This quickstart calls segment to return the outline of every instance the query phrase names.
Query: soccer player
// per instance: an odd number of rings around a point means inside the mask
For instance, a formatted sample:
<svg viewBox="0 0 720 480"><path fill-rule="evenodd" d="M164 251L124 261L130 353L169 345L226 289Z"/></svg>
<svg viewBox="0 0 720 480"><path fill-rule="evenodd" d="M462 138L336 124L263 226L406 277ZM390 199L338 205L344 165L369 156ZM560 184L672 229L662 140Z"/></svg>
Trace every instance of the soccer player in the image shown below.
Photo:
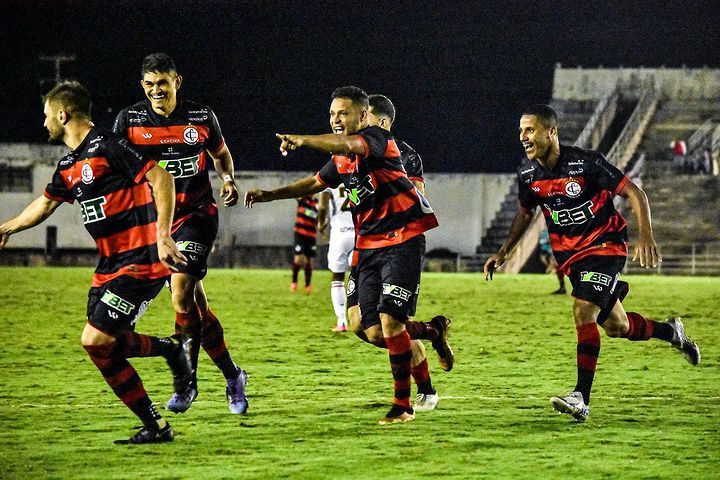
<svg viewBox="0 0 720 480"><path fill-rule="evenodd" d="M184 388L190 381L189 341L186 336L154 337L135 333L135 324L161 289L173 269L184 266L186 259L169 236L175 198L172 177L158 165L131 148L126 140L96 128L91 119L91 98L86 88L76 81L57 84L44 98L45 125L51 143L66 145L73 150L61 159L45 192L18 215L0 226L0 248L4 247L12 234L34 227L44 221L63 203L79 203L84 225L96 242L100 259L92 279L87 308L87 321L82 334L82 345L116 395L142 421L143 427L129 439L115 443L172 442L174 435L172 428L156 411L137 372L127 360L131 357L165 356L173 372L176 388Z"/></svg>
<svg viewBox="0 0 720 480"><path fill-rule="evenodd" d="M174 61L165 53L154 53L145 57L141 71L141 85L147 98L121 111L114 122L114 131L130 140L139 150L154 159L175 178L176 202L172 236L181 251L185 252L189 262L171 276L172 301L176 314L176 331L188 334L193 340L191 354L193 369L193 382L187 389L175 392L166 404L166 408L177 413L185 412L197 396L197 368L200 345L204 349L225 377L227 384L226 393L231 414L244 414L248 407L245 389L248 374L235 364L225 344L223 327L209 306L202 282L207 273L207 260L218 231L218 211L208 173L208 165L211 159L223 183L219 191L225 207L237 204L238 193L234 180L233 157L224 141L218 121L213 111L207 106L178 98L177 93L182 83L182 76L178 74Z"/></svg>
<svg viewBox="0 0 720 480"><path fill-rule="evenodd" d="M318 221L318 228L321 232L325 232L327 226L330 226L329 244L327 257L329 270L332 274L331 289L331 298L336 318L336 324L332 332L347 332L345 273L349 270L355 242L355 231L348 193L343 184L338 187L322 191L320 199Z"/></svg>
<svg viewBox="0 0 720 480"><path fill-rule="evenodd" d="M454 354L447 340L447 331L450 321L447 317L441 315L435 317L428 323L409 321L405 323L413 340L412 345L413 357L411 363L411 374L418 388L414 406L415 411L428 411L436 408L439 397L432 384L424 346L419 338L429 339L439 356L441 368L446 371L452 370L454 360ZM384 348L384 340L378 324L371 324L372 318L361 319L356 289L352 288L348 300L348 316L352 330L360 339ZM378 94L369 95L368 124L390 131L396 115L395 107L388 97ZM408 177L420 194L425 195L422 159L413 148L406 143L396 139L401 155L401 161ZM410 317L414 316L420 287L418 283L412 306L409 312ZM354 287L357 271L355 265L351 271L349 284Z"/></svg>
<svg viewBox="0 0 720 480"><path fill-rule="evenodd" d="M293 230L294 232L294 254L292 268L292 279L290 287L291 292L295 292L297 289L298 276L300 268L304 269L305 279L305 291L308 295L312 293L312 287L311 283L313 268L313 260L316 255L316 243L318 212L318 200L313 196L306 196L297 199L296 220Z"/></svg>
<svg viewBox="0 0 720 480"><path fill-rule="evenodd" d="M609 337L622 337L632 341L644 341L655 338L668 342L683 353L689 363L696 366L700 360L700 348L686 335L680 318L671 318L664 322L650 320L638 313L625 311L621 302L628 293L629 285L618 279L628 255L626 221L613 206L613 196L618 195L627 199L635 216L639 231L633 259L637 259L644 268L656 267L662 259L653 236L649 204L645 193L599 153L559 144L557 114L547 105L536 105L526 109L520 119L519 136L528 160L518 168L519 210L514 219L508 237L499 251L488 259L484 266L485 280L492 279L492 272L502 264L531 223L535 208L540 206L546 222L554 255L573 287L573 312L577 333L577 383L572 393L551 398L551 405L559 412L571 415L578 422L584 422L589 414L590 394L600 348L600 337L597 326L601 326Z"/></svg>
<svg viewBox="0 0 720 480"><path fill-rule="evenodd" d="M332 95L330 119L334 133L322 135L300 135L278 134L282 153L302 147L311 148L334 156L317 174L272 191L250 190L245 194L245 205L250 208L256 202L264 202L316 193L328 187L337 187L342 183L349 192L356 223L356 247L359 251L357 288L362 316L375 317L380 326L388 349L394 383L393 408L379 421L381 425L414 420L415 415L410 403L410 381L411 339L405 326L418 284L425 244L424 232L437 226L437 220L430 206L409 180L400 161L400 153L390 131L368 125L368 95L362 90L353 86L337 88Z"/></svg>

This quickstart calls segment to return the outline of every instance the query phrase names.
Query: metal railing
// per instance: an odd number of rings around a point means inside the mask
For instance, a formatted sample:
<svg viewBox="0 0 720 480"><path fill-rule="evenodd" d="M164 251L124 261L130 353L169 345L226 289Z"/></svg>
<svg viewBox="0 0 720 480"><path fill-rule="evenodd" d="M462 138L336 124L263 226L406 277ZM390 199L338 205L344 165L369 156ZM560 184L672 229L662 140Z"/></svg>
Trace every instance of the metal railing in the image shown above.
<svg viewBox="0 0 720 480"><path fill-rule="evenodd" d="M574 144L579 147L585 149L595 149L606 132L610 122L605 120L608 115L611 122L617 107L620 96L616 88L615 90L609 93L601 99L576 140ZM597 138L597 142L592 140Z"/></svg>
<svg viewBox="0 0 720 480"><path fill-rule="evenodd" d="M689 253L662 253L662 260L657 269L646 269L640 266L638 261L634 262L628 261L625 268L625 273L641 274L690 275L720 276L720 249L712 249L705 245L698 246L696 243L691 243ZM665 246L668 248L675 247L676 251L687 250L687 244L682 248L684 245L673 244Z"/></svg>
<svg viewBox="0 0 720 480"><path fill-rule="evenodd" d="M610 150L607 156L608 161L620 169L623 170L634 154L650 121L655 112L659 97L653 86L644 92L622 131Z"/></svg>

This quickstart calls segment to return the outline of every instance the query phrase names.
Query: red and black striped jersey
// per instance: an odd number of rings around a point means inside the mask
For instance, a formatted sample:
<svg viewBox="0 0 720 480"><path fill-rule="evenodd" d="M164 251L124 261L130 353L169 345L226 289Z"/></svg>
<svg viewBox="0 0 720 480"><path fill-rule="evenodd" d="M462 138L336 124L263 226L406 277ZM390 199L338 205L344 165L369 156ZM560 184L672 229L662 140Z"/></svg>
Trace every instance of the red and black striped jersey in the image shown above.
<svg viewBox="0 0 720 480"><path fill-rule="evenodd" d="M321 183L334 188L343 183L348 191L355 218L356 230L356 249L374 249L402 243L438 225L434 212L425 198L411 183L402 164L400 151L395 140L390 132L379 127L370 126L357 133L365 146L365 152L361 155L334 155L328 163L317 173L316 177Z"/></svg>
<svg viewBox="0 0 720 480"><path fill-rule="evenodd" d="M401 162L405 170L410 181L415 181L424 182L423 162L420 156L413 148L403 141L395 139L401 154Z"/></svg>
<svg viewBox="0 0 720 480"><path fill-rule="evenodd" d="M539 205L547 223L551 247L561 269L566 271L570 265L579 259L594 255L627 255L627 234L626 221L613 205L613 196L621 190L629 179L618 169L609 163L601 153L568 146L561 145L558 161L552 170L548 170L535 161L526 161L519 167L517 176L519 191L518 196L520 204L524 209L533 210Z"/></svg>
<svg viewBox="0 0 720 480"><path fill-rule="evenodd" d="M316 231L318 212L318 203L316 198L311 196L308 196L298 199L296 220L294 228L294 232L307 237L316 238Z"/></svg>
<svg viewBox="0 0 720 480"><path fill-rule="evenodd" d="M177 228L189 215L199 211L212 215L217 215L217 208L213 194L208 172L208 167L212 160L207 153L218 153L225 144L218 121L214 113L209 107L189 101L179 101L176 108L168 118L155 113L147 99L121 111L116 118L113 129L116 133L129 139L140 151L156 161L175 178L176 200L173 229Z"/></svg>
<svg viewBox="0 0 720 480"><path fill-rule="evenodd" d="M145 173L157 164L133 149L127 140L108 132L93 128L80 145L61 160L44 192L44 196L52 200L71 203L79 202L84 225L96 243L100 257L93 279L92 286L97 287L121 275L147 279L155 279L167 276L171 273L159 260L156 243L156 226L157 214L149 184L145 180Z"/></svg>

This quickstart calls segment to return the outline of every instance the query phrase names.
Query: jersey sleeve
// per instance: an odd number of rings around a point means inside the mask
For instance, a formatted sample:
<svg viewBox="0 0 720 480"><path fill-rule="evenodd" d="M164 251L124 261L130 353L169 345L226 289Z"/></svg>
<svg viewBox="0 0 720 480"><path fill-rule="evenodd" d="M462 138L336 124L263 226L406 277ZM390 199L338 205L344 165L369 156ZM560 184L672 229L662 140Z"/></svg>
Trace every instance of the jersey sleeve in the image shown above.
<svg viewBox="0 0 720 480"><path fill-rule="evenodd" d="M519 172L517 177L518 193L518 200L521 207L530 210L534 210L538 204L535 196L532 192L528 185L522 178Z"/></svg>
<svg viewBox="0 0 720 480"><path fill-rule="evenodd" d="M384 158L388 145L388 139L383 128L373 126L365 129L359 134L365 146L366 151L364 157Z"/></svg>
<svg viewBox="0 0 720 480"><path fill-rule="evenodd" d="M424 182L423 173L424 175L422 160L418 153L414 151L410 151L403 155L402 161L408 177L412 181L417 181Z"/></svg>
<svg viewBox="0 0 720 480"><path fill-rule="evenodd" d="M145 174L157 163L135 149L127 139L111 139L107 142L107 158L109 163L117 170L125 174L132 179L136 183L141 183L144 179Z"/></svg>
<svg viewBox="0 0 720 480"><path fill-rule="evenodd" d="M126 114L127 110L125 109L120 112L117 116L113 124L112 131L116 134L126 138L128 137L127 128L127 116Z"/></svg>
<svg viewBox="0 0 720 480"><path fill-rule="evenodd" d="M206 149L211 153L215 153L219 151L225 144L221 129L219 123L218 119L213 111L209 109L210 124L209 125L209 133L206 145Z"/></svg>
<svg viewBox="0 0 720 480"><path fill-rule="evenodd" d="M71 190L67 186L58 168L56 169L52 177L51 182L47 185L43 194L45 197L55 201L71 203L74 203L75 198Z"/></svg>
<svg viewBox="0 0 720 480"><path fill-rule="evenodd" d="M608 162L602 154L599 154L591 161L590 170L592 178L601 189L609 190L615 194L622 189L622 188L628 180L626 176L616 167Z"/></svg>
<svg viewBox="0 0 720 480"><path fill-rule="evenodd" d="M342 182L333 158L331 158L321 169L316 175L316 178L324 185L329 187L334 188L338 187Z"/></svg>

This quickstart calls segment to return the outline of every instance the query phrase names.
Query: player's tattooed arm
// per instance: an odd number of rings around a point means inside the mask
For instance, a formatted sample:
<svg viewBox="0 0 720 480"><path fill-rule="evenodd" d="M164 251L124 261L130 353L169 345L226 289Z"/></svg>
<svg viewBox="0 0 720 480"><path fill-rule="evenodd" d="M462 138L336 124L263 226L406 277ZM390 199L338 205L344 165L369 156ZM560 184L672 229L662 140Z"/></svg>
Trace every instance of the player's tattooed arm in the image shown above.
<svg viewBox="0 0 720 480"><path fill-rule="evenodd" d="M319 135L304 135L282 134L279 133L275 136L281 141L280 150L284 156L290 150L294 150L301 147L309 148L329 154L365 154L366 150L366 145L360 135L325 134Z"/></svg>
<svg viewBox="0 0 720 480"><path fill-rule="evenodd" d="M484 274L485 280L492 280L493 272L505 262L509 254L519 241L531 223L534 215L534 211L520 207L513 221L507 238L502 246L497 253L488 258L484 266Z"/></svg>
<svg viewBox="0 0 720 480"><path fill-rule="evenodd" d="M319 181L316 176L312 175L299 180L286 186L270 191L255 189L246 192L244 200L244 204L246 208L252 208L254 203L270 202L275 200L293 198L298 198L315 194L327 187Z"/></svg>
<svg viewBox="0 0 720 480"><path fill-rule="evenodd" d="M655 269L662 260L659 248L655 241L652 228L650 207L647 197L644 191L629 179L618 193L621 197L626 198L635 217L638 228L638 236L632 261L639 259L641 266L647 268L651 266Z"/></svg>
<svg viewBox="0 0 720 480"><path fill-rule="evenodd" d="M21 213L12 219L0 225L0 249L4 248L10 236L15 233L31 228L41 223L51 215L59 206L62 202L50 199L44 196L40 196L26 207Z"/></svg>

